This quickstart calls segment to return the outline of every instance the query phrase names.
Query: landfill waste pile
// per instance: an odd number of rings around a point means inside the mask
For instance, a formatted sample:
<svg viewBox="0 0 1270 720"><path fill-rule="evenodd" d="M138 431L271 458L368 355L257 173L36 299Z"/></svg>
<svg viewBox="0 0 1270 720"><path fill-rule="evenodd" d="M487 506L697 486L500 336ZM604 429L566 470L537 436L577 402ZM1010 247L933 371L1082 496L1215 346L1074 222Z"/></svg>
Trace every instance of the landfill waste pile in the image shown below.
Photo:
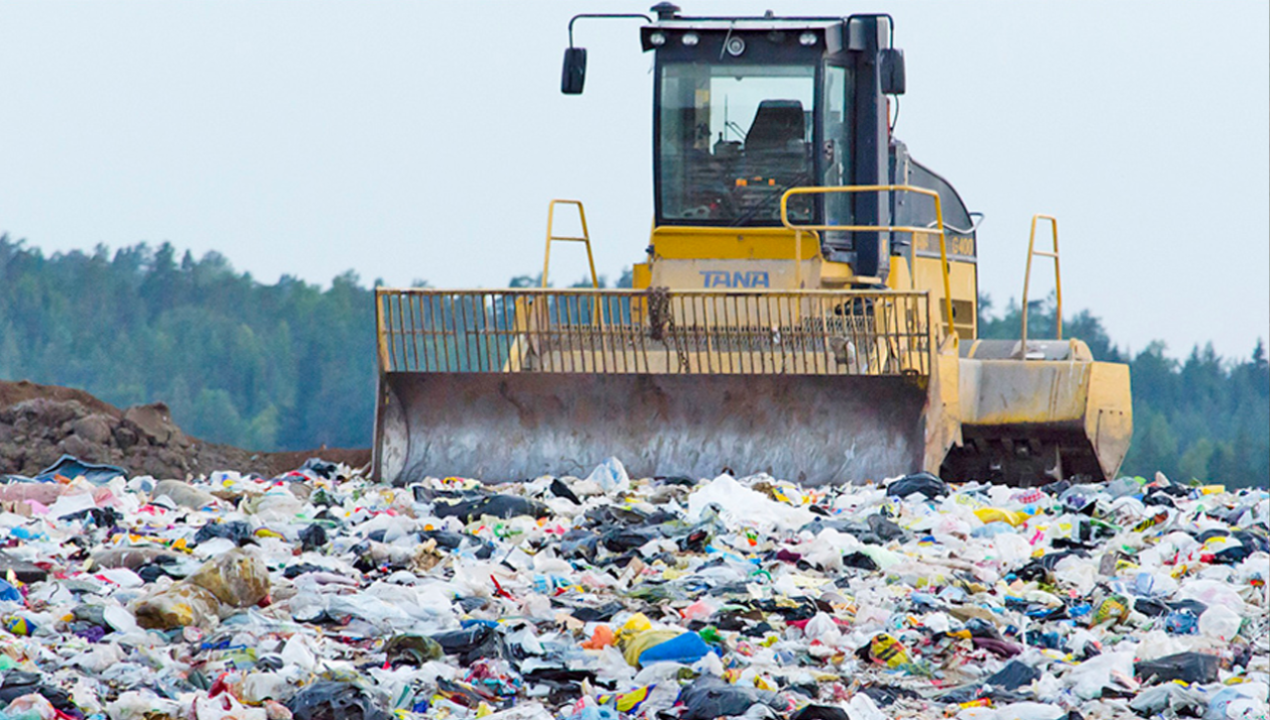
<svg viewBox="0 0 1270 720"><path fill-rule="evenodd" d="M895 717L1025 720L1144 717L1266 718L1270 678L1268 604L1270 493L1127 478L1096 486L1061 482L1040 488L947 484L926 473L869 485L808 489L770 476L632 479L614 458L585 478L563 477L493 485L460 478L431 479L403 489L377 485L345 466L314 459L275 478L214 471L193 482L119 473L70 460L82 474L6 478L0 525L7 539L0 562L0 706L4 720L381 720L419 718L534 720L678 719L880 720Z"/></svg>
<svg viewBox="0 0 1270 720"><path fill-rule="evenodd" d="M81 390L33 383L0 381L0 474L51 475L66 469L56 466L63 454L85 462L111 464L139 475L181 479L227 467L270 475L296 467L312 453L261 453L201 441L182 432L172 420L166 404L158 403L119 409ZM323 450L324 457L358 466L369 462L369 450Z"/></svg>

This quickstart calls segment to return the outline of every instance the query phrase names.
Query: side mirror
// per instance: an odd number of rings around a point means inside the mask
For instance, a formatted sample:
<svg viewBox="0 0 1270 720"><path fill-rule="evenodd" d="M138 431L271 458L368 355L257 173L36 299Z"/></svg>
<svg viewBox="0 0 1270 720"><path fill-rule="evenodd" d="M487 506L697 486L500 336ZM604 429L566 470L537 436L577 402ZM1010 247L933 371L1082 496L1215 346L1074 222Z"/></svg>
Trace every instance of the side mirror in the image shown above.
<svg viewBox="0 0 1270 720"><path fill-rule="evenodd" d="M585 81L586 63L586 48L570 47L565 50L562 73L561 90L563 94L577 95L582 93Z"/></svg>
<svg viewBox="0 0 1270 720"><path fill-rule="evenodd" d="M903 95L906 89L906 81L904 57L902 49L888 48L880 50L879 63L879 68L881 91L884 94Z"/></svg>

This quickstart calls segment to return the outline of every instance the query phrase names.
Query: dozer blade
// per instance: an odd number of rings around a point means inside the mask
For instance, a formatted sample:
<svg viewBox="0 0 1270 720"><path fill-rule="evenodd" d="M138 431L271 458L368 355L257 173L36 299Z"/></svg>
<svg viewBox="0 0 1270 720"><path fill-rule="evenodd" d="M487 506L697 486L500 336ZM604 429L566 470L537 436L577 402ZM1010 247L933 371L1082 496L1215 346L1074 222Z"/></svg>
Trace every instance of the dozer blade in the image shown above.
<svg viewBox="0 0 1270 720"><path fill-rule="evenodd" d="M896 377L603 374L561 374L395 373L385 376L386 406L381 417L381 475L396 482L410 482L428 476L456 475L494 480L532 478L543 474L583 476L609 456L619 457L634 476L713 477L724 471L745 475L761 472L814 484L879 478L923 469L926 391L908 379Z"/></svg>
<svg viewBox="0 0 1270 720"><path fill-rule="evenodd" d="M955 434L947 413L957 402L940 399L938 369L957 359L936 357L929 297L924 293L841 291L454 291L378 289L381 374L374 464L380 480L401 484L432 476L455 475L502 481L563 474L584 475L609 456L619 457L634 476L712 477L725 470L741 475L762 472L815 484L882 478L924 469L936 470Z"/></svg>

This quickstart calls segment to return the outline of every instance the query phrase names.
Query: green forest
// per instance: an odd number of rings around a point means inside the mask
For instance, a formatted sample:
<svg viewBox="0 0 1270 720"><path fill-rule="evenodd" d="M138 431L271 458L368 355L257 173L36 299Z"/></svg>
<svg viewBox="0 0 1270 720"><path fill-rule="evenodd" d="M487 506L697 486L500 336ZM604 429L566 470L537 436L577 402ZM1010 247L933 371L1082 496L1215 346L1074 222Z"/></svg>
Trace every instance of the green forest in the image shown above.
<svg viewBox="0 0 1270 720"><path fill-rule="evenodd" d="M195 437L264 451L367 446L371 442L375 378L375 343L372 290L351 272L334 278L327 289L289 276L267 285L236 269L215 251L197 259L187 252L181 258L169 243L46 255L22 242L0 235L0 378L80 387L117 406L159 401L169 404L176 422ZM1150 476L1160 470L1174 480L1224 482L1230 485L1265 485L1270 474L1270 369L1260 338L1245 358L1221 358L1209 346L1193 348L1183 362L1170 358L1163 343L1153 343L1131 355L1109 337L1098 317L1085 310L1063 320L1065 336L1085 339L1097 358L1131 364L1136 432L1123 473ZM1014 301L998 309L985 296L981 304L981 336L993 338L1018 338L1022 310ZM1051 337L1056 319L1053 302L1038 301L1029 310L1029 336ZM534 285L532 276L510 279L512 287Z"/></svg>

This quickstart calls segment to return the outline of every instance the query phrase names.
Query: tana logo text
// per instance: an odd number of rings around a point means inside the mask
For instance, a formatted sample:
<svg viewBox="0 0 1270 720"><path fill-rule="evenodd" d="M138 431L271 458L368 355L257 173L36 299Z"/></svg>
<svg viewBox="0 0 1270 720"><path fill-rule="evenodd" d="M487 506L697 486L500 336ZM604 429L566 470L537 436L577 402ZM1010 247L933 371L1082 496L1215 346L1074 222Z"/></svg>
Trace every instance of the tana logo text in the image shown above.
<svg viewBox="0 0 1270 720"><path fill-rule="evenodd" d="M722 287L727 288L771 288L768 271L737 271L733 272L712 270L710 271L699 271L703 278L703 287L708 288Z"/></svg>

